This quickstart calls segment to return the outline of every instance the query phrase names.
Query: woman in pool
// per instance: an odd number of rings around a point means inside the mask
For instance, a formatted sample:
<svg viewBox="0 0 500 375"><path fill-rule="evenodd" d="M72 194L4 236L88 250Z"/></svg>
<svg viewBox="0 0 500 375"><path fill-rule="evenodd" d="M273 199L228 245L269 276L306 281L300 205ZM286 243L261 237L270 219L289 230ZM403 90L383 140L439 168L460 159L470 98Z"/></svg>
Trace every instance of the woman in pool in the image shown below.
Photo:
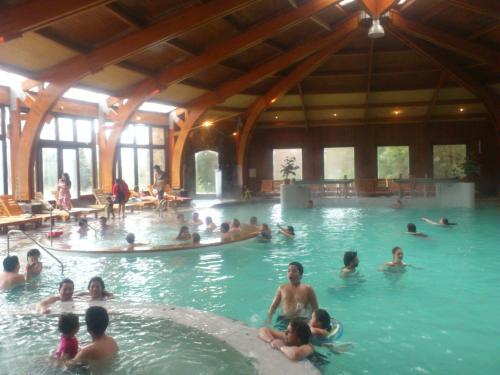
<svg viewBox="0 0 500 375"><path fill-rule="evenodd" d="M228 223L225 222L221 224L220 228L221 236L221 240L223 241L227 241L232 240L232 236L230 232L230 227Z"/></svg>
<svg viewBox="0 0 500 375"><path fill-rule="evenodd" d="M59 180L57 187L58 193L57 205L61 208L67 210L71 210L72 207L70 190L72 184L68 173L64 173Z"/></svg>
<svg viewBox="0 0 500 375"><path fill-rule="evenodd" d="M59 290L58 288L59 294L56 296L52 296L45 299L38 303L36 307L38 312L45 313L49 313L50 311L49 306L54 303L58 301L62 302L66 302L73 301L74 285L73 281L68 278L64 278L59 284Z"/></svg>
<svg viewBox="0 0 500 375"><path fill-rule="evenodd" d="M81 292L76 295L79 296L90 296L90 301L108 299L113 297L112 293L106 291L104 282L101 277L94 277L89 280L88 286L88 292Z"/></svg>
<svg viewBox="0 0 500 375"><path fill-rule="evenodd" d="M398 272L404 271L407 264L403 262L404 253L403 252L402 248L401 248L397 246L392 249L393 260L384 264L379 271Z"/></svg>
<svg viewBox="0 0 500 375"><path fill-rule="evenodd" d="M272 236L271 230L267 224L263 223L261 226L259 235L258 236L258 240L261 242L268 242L271 240Z"/></svg>
<svg viewBox="0 0 500 375"><path fill-rule="evenodd" d="M217 228L216 224L215 224L210 216L207 216L205 220L206 227L206 231L208 232L212 232Z"/></svg>
<svg viewBox="0 0 500 375"><path fill-rule="evenodd" d="M287 226L287 228L283 228L280 224L277 224L277 228L278 227L281 234L288 238L294 238L295 233L294 232L294 227L292 226Z"/></svg>
<svg viewBox="0 0 500 375"><path fill-rule="evenodd" d="M183 241L191 240L192 237L188 226L184 225L180 228L180 230L178 236L177 235L176 240Z"/></svg>
<svg viewBox="0 0 500 375"><path fill-rule="evenodd" d="M304 359L313 353L313 347L310 342L311 338L311 330L307 322L299 318L296 318L291 320L286 331L282 332L271 329L267 327L264 327L259 330L259 337L264 341L270 343L272 348L280 350L289 360L298 361Z"/></svg>

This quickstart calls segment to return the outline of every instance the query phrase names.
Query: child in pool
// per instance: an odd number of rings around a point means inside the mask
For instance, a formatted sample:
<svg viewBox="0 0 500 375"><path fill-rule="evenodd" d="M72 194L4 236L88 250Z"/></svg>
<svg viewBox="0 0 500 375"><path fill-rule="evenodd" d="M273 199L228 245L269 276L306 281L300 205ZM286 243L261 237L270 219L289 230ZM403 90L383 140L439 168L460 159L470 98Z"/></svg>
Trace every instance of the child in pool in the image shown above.
<svg viewBox="0 0 500 375"><path fill-rule="evenodd" d="M318 309L313 311L309 324L313 338L316 337L327 337L331 333L332 327L331 322L331 318L329 314L326 310L322 309Z"/></svg>
<svg viewBox="0 0 500 375"><path fill-rule="evenodd" d="M61 334L61 338L57 349L54 355L57 359L62 360L66 360L74 358L78 352L78 341L75 336L79 329L80 328L78 316L74 314L70 313L61 314L59 318L58 327Z"/></svg>
<svg viewBox="0 0 500 375"><path fill-rule="evenodd" d="M27 262L26 271L27 275L28 273L32 275L32 276L39 275L42 271L43 265L41 261L40 263L40 259L41 255L39 250L35 248L34 249L30 249L27 254Z"/></svg>
<svg viewBox="0 0 500 375"><path fill-rule="evenodd" d="M114 202L112 197L110 196L109 195L106 199L107 203L106 210L106 217L108 221L110 219L110 215L113 219L115 219L114 206Z"/></svg>

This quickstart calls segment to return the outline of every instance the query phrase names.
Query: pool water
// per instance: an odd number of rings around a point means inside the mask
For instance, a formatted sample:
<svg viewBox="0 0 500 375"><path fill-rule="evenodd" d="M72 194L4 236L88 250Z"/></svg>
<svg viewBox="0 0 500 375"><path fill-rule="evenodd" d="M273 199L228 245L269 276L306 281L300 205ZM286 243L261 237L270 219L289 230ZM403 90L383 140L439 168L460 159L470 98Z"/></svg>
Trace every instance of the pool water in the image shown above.
<svg viewBox="0 0 500 375"><path fill-rule="evenodd" d="M236 319L255 327L264 325L268 308L279 284L287 282L286 275L287 264L291 261L300 261L306 270L302 281L314 287L321 307L326 309L344 324L343 342L352 342L354 347L346 354L328 356L329 362L320 369L326 374L470 374L499 374L498 339L500 335L498 289L500 282L500 232L498 228L500 213L497 207L479 207L475 209L411 209L395 210L383 208L321 208L282 211L278 204L255 204L199 211L201 219L210 214L218 225L221 219L237 218L246 223L253 214L263 222L293 225L297 234L295 239L287 240L275 232L271 243L260 243L254 240L205 249L138 257L114 256L101 257L61 256L66 268L65 276L73 278L77 290L84 289L90 277L100 275L104 277L107 289L114 292L118 299L132 303L150 302L193 307ZM20 290L0 294L0 309L11 309L34 302L54 293L61 275L59 266L46 257L44 274ZM415 266L400 274L379 273L380 264L391 260L391 250L395 245L403 248L406 262ZM344 250L357 250L360 261L358 277L348 280L339 277ZM431 226L420 220L423 215L436 220L443 215L459 225L449 228ZM415 222L418 230L429 234L429 238L412 237L405 233L407 222ZM134 232L144 238L151 236L150 227L145 224ZM2 318L0 328L2 333L10 323Z"/></svg>

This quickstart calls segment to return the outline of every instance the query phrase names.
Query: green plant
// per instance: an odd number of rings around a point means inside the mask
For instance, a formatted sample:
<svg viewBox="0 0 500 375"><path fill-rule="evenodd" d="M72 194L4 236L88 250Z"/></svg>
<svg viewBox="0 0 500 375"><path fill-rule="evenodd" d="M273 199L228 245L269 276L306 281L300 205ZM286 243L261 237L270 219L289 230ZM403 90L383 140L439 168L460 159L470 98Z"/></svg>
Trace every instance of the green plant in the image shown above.
<svg viewBox="0 0 500 375"><path fill-rule="evenodd" d="M480 174L480 167L477 161L473 158L469 157L462 164L462 168L465 175L466 176L470 177L475 176L479 176Z"/></svg>
<svg viewBox="0 0 500 375"><path fill-rule="evenodd" d="M294 176L296 175L295 170L299 169L300 167L296 165L295 166L296 158L295 156L292 157L286 156L283 163L281 166L282 169L280 171L284 179L289 179L289 176L293 175Z"/></svg>

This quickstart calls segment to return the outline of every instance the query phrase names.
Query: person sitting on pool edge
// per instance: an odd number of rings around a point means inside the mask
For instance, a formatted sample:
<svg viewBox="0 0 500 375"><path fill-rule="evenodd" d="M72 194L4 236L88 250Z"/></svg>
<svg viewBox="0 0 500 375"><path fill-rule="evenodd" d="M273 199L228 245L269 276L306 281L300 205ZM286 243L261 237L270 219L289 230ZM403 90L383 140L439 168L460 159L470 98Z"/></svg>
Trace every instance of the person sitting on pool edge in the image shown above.
<svg viewBox="0 0 500 375"><path fill-rule="evenodd" d="M295 234L294 231L294 227L292 226L287 226L286 230L285 228L284 228L279 224L277 224L277 226L282 234L286 237L289 238L293 238Z"/></svg>
<svg viewBox="0 0 500 375"><path fill-rule="evenodd" d="M4 258L3 263L3 267L4 271L0 275L0 291L10 289L18 285L23 283L31 278L31 274L29 268L27 268L26 276L22 274L19 274L20 266L19 259L16 255L12 255Z"/></svg>
<svg viewBox="0 0 500 375"><path fill-rule="evenodd" d="M273 314L280 305L283 315L278 316L276 326L281 329L284 329L290 320L298 317L304 319L308 319L312 311L316 310L318 306L317 298L313 288L309 285L301 284L301 280L304 272L303 266L298 262L291 262L288 266L287 274L289 282L278 287L271 305L268 312L268 321L271 322Z"/></svg>
<svg viewBox="0 0 500 375"><path fill-rule="evenodd" d="M356 268L359 264L359 260L357 256L357 252L353 251L348 251L344 253L343 263L344 261L344 268L342 268L341 273L341 277L347 277L355 273L356 272Z"/></svg>
<svg viewBox="0 0 500 375"><path fill-rule="evenodd" d="M92 338L92 342L82 348L75 357L75 358L65 363L69 366L76 365L93 361L108 360L113 358L118 353L119 348L115 340L111 337L106 335L106 330L109 324L109 316L105 308L98 306L92 306L87 309L85 315L85 320L88 332Z"/></svg>
<svg viewBox="0 0 500 375"><path fill-rule="evenodd" d="M39 275L42 271L43 267L43 263L40 260L41 254L39 250L35 248L31 249L27 252L27 257L26 274L29 274L28 273L33 276Z"/></svg>
<svg viewBox="0 0 500 375"><path fill-rule="evenodd" d="M421 232L417 232L416 227L417 226L413 223L408 223L407 226L407 233L414 236L423 237L427 237L429 236Z"/></svg>
<svg viewBox="0 0 500 375"><path fill-rule="evenodd" d="M311 330L307 322L298 318L293 318L290 322L285 332L278 331L265 327L259 328L259 337L264 341L270 343L271 347L281 351L288 359L295 361L299 361L306 358L313 353L314 349L310 342L311 338Z"/></svg>
<svg viewBox="0 0 500 375"><path fill-rule="evenodd" d="M440 218L439 222L436 222L432 220L425 217L424 217L421 219L428 223L433 225L444 226L446 227L449 226L457 225L457 223L450 223L446 217L444 217Z"/></svg>
<svg viewBox="0 0 500 375"><path fill-rule="evenodd" d="M91 278L88 284L88 292L81 292L76 295L79 296L90 296L91 301L108 299L113 297L112 293L106 291L104 282L102 278L97 276Z"/></svg>
<svg viewBox="0 0 500 375"><path fill-rule="evenodd" d="M73 301L74 286L74 282L69 278L65 278L59 283L59 287L58 289L59 295L49 297L45 299L38 303L36 307L38 312L43 313L50 313L49 306L54 303L58 301L62 302L66 302Z"/></svg>

